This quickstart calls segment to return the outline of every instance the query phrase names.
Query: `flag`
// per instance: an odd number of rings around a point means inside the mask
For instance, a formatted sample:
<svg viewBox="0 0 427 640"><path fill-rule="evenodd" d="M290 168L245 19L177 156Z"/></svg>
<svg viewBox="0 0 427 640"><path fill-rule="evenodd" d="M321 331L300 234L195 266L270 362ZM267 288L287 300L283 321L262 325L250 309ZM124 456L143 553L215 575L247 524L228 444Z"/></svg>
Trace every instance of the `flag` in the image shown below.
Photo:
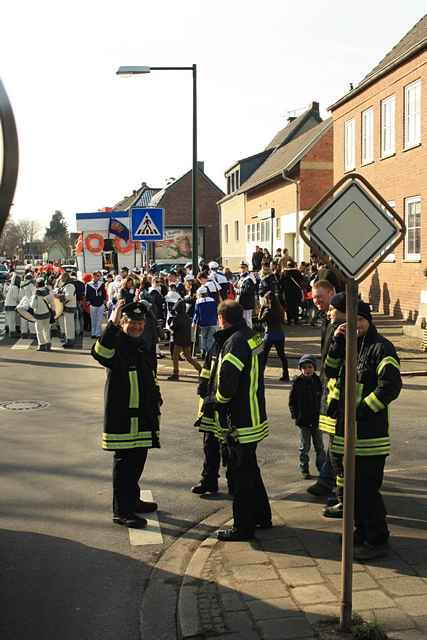
<svg viewBox="0 0 427 640"><path fill-rule="evenodd" d="M109 234L113 234L121 238L126 241L130 240L129 239L129 230L126 226L116 219L110 217L109 228Z"/></svg>
<svg viewBox="0 0 427 640"><path fill-rule="evenodd" d="M82 255L83 251L83 233L80 233L80 234L75 244L75 249L76 255Z"/></svg>

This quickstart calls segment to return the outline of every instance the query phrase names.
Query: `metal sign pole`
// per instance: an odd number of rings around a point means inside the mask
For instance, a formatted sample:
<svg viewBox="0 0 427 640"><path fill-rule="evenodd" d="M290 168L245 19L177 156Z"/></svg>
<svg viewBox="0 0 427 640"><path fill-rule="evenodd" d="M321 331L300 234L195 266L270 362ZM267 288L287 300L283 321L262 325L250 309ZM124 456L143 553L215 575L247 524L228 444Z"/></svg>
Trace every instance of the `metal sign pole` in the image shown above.
<svg viewBox="0 0 427 640"><path fill-rule="evenodd" d="M355 463L356 419L356 383L357 361L357 320L358 286L356 280L352 279L346 283L346 304L347 314L345 373L345 437L344 460L344 498L342 550L341 595L341 604L340 627L342 631L350 631L352 614L352 589L353 555L354 509Z"/></svg>

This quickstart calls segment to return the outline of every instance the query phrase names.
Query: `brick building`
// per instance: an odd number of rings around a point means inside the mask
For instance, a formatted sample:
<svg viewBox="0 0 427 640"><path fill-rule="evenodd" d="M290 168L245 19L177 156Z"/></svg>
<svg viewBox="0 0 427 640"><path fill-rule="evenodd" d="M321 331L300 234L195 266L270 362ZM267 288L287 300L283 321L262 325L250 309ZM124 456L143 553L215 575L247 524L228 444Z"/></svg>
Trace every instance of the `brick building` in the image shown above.
<svg viewBox="0 0 427 640"><path fill-rule="evenodd" d="M264 150L258 154L240 161L231 167L226 173L228 193L219 203L221 214L222 251L223 263L227 266L236 267L237 258L245 257L249 262L257 244L273 253L279 248L287 248L291 257L299 261L308 257L308 249L299 237L298 226L305 212L314 205L332 185L332 161L333 149L332 120L321 121L318 102L313 102L308 109L296 118L289 118L287 126L276 134Z"/></svg>
<svg viewBox="0 0 427 640"><path fill-rule="evenodd" d="M422 214L427 198L427 112L425 96L427 81L427 16L424 16L363 79L357 86L331 106L334 136L334 183L348 172L355 171L366 177L405 221L407 229L405 241L389 256L361 286L365 298L370 300L375 308L385 313L415 321L419 313L420 303L425 302L422 292L426 285L427 227L426 217Z"/></svg>

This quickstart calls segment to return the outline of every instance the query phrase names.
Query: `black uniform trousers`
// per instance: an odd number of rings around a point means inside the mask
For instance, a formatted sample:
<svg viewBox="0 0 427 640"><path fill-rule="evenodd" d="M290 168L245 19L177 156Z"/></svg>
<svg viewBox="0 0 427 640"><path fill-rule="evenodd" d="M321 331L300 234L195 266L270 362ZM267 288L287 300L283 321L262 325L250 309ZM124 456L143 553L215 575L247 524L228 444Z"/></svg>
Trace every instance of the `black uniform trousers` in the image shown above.
<svg viewBox="0 0 427 640"><path fill-rule="evenodd" d="M147 457L148 452L148 448L138 448L134 449L127 449L115 451L113 458L113 516L124 517L133 515L135 509L138 504L140 497L139 481L143 471Z"/></svg>
<svg viewBox="0 0 427 640"><path fill-rule="evenodd" d="M380 545L386 543L389 537L389 532L386 521L387 514L383 499L380 491L383 481L384 469L386 456L356 456L355 479L355 513L354 518L356 531L361 537L366 542L373 545Z"/></svg>
<svg viewBox="0 0 427 640"><path fill-rule="evenodd" d="M218 483L219 471L221 459L220 444L218 440L212 432L203 432L203 444L204 458L202 472L201 476L203 484L210 490L218 490Z"/></svg>
<svg viewBox="0 0 427 640"><path fill-rule="evenodd" d="M272 516L268 498L257 461L256 453L257 443L240 444L236 442L230 446L228 465L229 478L233 488L233 508L234 526L239 532L252 536L257 524L265 525L271 522Z"/></svg>

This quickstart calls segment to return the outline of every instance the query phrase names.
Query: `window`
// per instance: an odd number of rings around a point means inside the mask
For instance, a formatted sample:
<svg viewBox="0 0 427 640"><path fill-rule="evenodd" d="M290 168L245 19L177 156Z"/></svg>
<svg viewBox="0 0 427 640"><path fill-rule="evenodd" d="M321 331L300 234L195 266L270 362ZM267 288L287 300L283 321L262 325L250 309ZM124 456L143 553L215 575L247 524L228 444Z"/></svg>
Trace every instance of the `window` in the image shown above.
<svg viewBox="0 0 427 640"><path fill-rule="evenodd" d="M265 237L265 223L263 222L261 222L261 242L265 242L266 238Z"/></svg>
<svg viewBox="0 0 427 640"><path fill-rule="evenodd" d="M227 192L228 194L231 193L231 177L229 176L227 176Z"/></svg>
<svg viewBox="0 0 427 640"><path fill-rule="evenodd" d="M261 238L260 231L260 223L256 223L256 238L257 242L259 242Z"/></svg>
<svg viewBox="0 0 427 640"><path fill-rule="evenodd" d="M229 231L228 224L225 224L224 229L224 239L225 243L228 243L229 241Z"/></svg>
<svg viewBox="0 0 427 640"><path fill-rule="evenodd" d="M347 171L353 170L355 167L355 123L354 119L344 122L344 170Z"/></svg>
<svg viewBox="0 0 427 640"><path fill-rule="evenodd" d="M239 241L239 222L237 219L234 223L235 240L238 241Z"/></svg>
<svg viewBox="0 0 427 640"><path fill-rule="evenodd" d="M390 96L381 102L381 157L383 158L395 154L395 96Z"/></svg>
<svg viewBox="0 0 427 640"><path fill-rule="evenodd" d="M251 232L252 242L255 242L255 226L254 222L251 226Z"/></svg>
<svg viewBox="0 0 427 640"><path fill-rule="evenodd" d="M240 170L237 170L236 173L236 188L237 190L240 186Z"/></svg>
<svg viewBox="0 0 427 640"><path fill-rule="evenodd" d="M421 82L418 80L405 87L404 106L404 145L405 149L415 146L421 143Z"/></svg>
<svg viewBox="0 0 427 640"><path fill-rule="evenodd" d="M251 240L251 225L247 225L247 242L250 242Z"/></svg>
<svg viewBox="0 0 427 640"><path fill-rule="evenodd" d="M279 240L280 240L281 236L281 219L282 218L278 217L276 219L276 239Z"/></svg>
<svg viewBox="0 0 427 640"><path fill-rule="evenodd" d="M271 222L270 220L266 220L264 224L265 224L265 240L266 242L270 242L271 234Z"/></svg>
<svg viewBox="0 0 427 640"><path fill-rule="evenodd" d="M407 233L406 231L405 246L405 258L408 260L420 260L421 256L421 201L420 197L412 197L405 200L405 218Z"/></svg>
<svg viewBox="0 0 427 640"><path fill-rule="evenodd" d="M372 162L374 158L373 157L373 109L372 107L362 112L361 142L361 164L367 164Z"/></svg>

